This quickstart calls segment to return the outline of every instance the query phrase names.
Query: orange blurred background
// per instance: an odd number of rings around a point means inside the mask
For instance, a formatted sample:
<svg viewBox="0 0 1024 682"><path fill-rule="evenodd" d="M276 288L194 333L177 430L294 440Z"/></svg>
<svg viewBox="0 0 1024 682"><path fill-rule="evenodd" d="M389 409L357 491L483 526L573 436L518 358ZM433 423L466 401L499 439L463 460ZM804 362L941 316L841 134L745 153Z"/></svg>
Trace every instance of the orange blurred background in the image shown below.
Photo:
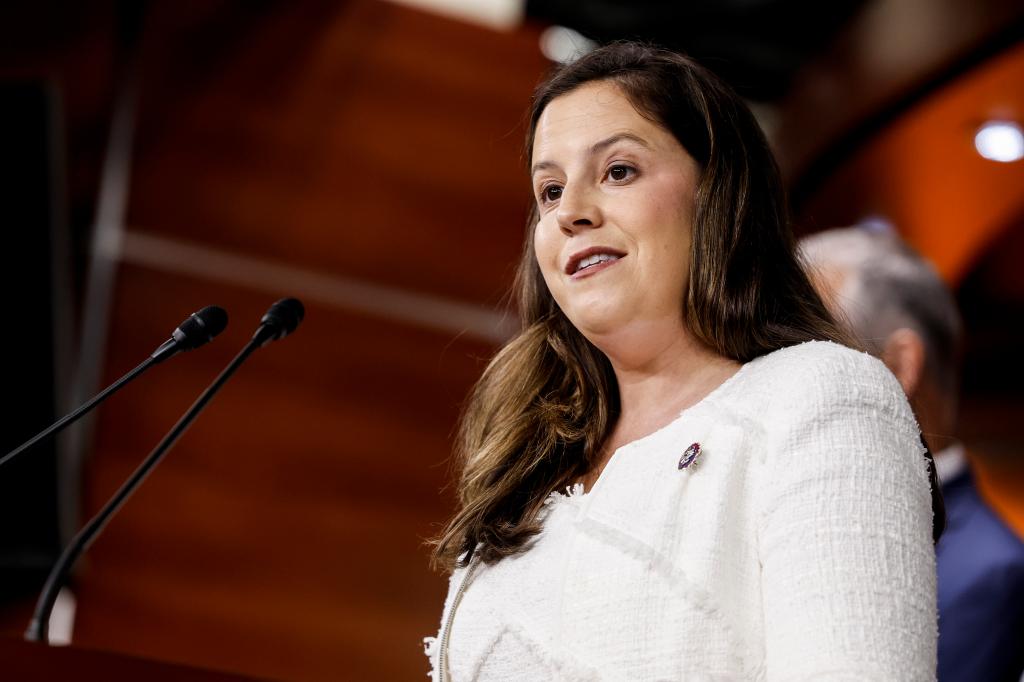
<svg viewBox="0 0 1024 682"><path fill-rule="evenodd" d="M1024 161L997 163L977 155L973 133L989 119L1024 122L1024 8L1012 2L844 2L807 20L805 2L693 3L672 21L641 2L636 17L602 20L601 4L499 2L441 8L433 1L187 2L130 3L107 0L70 8L54 3L15 4L0 10L0 83L26 83L45 92L54 150L50 199L63 208L50 218L62 251L64 317L54 323L57 416L136 365L188 314L211 303L228 309L232 325L209 348L177 358L124 390L51 453L59 509L42 532L65 539L101 505L253 332L268 303L289 294L305 301L307 318L294 336L255 353L89 551L75 576L74 644L279 680L422 679L428 672L420 641L437 630L447 579L429 571L426 541L453 507L447 458L461 403L490 355L515 326L505 303L530 199L521 150L528 96L557 56L558 22L600 39L645 35L690 49L747 95L774 144L789 183L798 233L870 220L892 225L936 264L962 303L968 333L961 431L977 465L985 496L1023 534L1024 438L1020 435L1024 281ZM36 571L0 603L0 630L20 635L44 573ZM29 435L49 423L43 416L20 425ZM57 540L41 551L45 566Z"/></svg>

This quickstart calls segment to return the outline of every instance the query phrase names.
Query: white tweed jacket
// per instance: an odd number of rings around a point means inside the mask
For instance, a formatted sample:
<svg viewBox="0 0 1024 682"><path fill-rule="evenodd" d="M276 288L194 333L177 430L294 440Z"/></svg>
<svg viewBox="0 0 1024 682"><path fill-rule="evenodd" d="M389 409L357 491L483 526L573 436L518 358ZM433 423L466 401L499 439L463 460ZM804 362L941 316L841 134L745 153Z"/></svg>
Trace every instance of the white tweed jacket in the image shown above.
<svg viewBox="0 0 1024 682"><path fill-rule="evenodd" d="M936 662L936 590L929 483L918 427L897 381L877 359L832 343L812 342L774 352L744 365L738 373L663 429L617 450L591 491L552 495L541 533L523 554L486 566L454 571L438 637L424 640L436 681L440 656L446 649L445 680L665 681L670 680L934 680ZM701 447L695 465L680 470L679 459L694 442Z"/></svg>

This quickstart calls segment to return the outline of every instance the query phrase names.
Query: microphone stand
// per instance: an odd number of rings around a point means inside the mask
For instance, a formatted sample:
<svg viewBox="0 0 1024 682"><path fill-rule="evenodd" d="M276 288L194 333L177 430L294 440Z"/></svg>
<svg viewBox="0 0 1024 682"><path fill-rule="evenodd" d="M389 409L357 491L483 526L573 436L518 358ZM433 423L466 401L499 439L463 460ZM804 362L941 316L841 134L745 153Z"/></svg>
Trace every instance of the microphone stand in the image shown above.
<svg viewBox="0 0 1024 682"><path fill-rule="evenodd" d="M113 383L80 407L65 416L14 450L0 458L0 467L37 443L70 425L90 411L100 403L154 365L162 362L180 352L197 348L207 343L222 332L227 324L227 314L223 309L216 306L207 306L187 318L175 329L170 338L158 347L145 361Z"/></svg>
<svg viewBox="0 0 1024 682"><path fill-rule="evenodd" d="M261 334L263 327L201 395L150 454L99 512L82 528L65 549L50 573L37 603L25 636L28 641L47 643L49 619L58 594L75 562L102 530L108 522L187 429L207 404L252 352L267 342L266 334Z"/></svg>
<svg viewBox="0 0 1024 682"><path fill-rule="evenodd" d="M97 405L148 369L158 361L151 355L143 362L74 411L66 415L46 429L7 454L0 458L0 467L45 438L73 423L90 411Z"/></svg>

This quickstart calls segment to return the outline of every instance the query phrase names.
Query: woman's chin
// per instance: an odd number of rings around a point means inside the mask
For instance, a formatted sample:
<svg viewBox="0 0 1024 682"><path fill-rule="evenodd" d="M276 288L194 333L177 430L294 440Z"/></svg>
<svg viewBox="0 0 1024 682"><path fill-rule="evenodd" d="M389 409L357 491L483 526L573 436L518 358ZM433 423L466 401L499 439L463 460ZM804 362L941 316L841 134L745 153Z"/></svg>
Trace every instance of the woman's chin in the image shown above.
<svg viewBox="0 0 1024 682"><path fill-rule="evenodd" d="M578 331L596 345L598 339L614 335L628 326L629 320L623 311L608 309L604 306L593 306L569 318Z"/></svg>
<svg viewBox="0 0 1024 682"><path fill-rule="evenodd" d="M566 310L566 314L573 327L577 328L585 336L592 334L606 334L613 331L617 328L629 323L623 305L617 305L605 299L599 299L573 305L571 310Z"/></svg>

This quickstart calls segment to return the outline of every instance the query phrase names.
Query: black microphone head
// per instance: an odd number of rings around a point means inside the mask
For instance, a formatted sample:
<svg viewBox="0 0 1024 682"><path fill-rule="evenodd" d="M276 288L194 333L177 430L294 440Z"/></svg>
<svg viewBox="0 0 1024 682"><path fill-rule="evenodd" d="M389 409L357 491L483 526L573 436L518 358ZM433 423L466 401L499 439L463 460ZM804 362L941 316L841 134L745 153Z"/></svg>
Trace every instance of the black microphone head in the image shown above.
<svg viewBox="0 0 1024 682"><path fill-rule="evenodd" d="M218 306L207 306L191 315L174 331L172 336L180 350L189 350L197 348L209 342L226 328L228 321L228 316L225 310Z"/></svg>
<svg viewBox="0 0 1024 682"><path fill-rule="evenodd" d="M304 317L304 306L297 298L285 298L273 303L261 320L261 328L265 328L272 333L267 340L278 340L294 332L297 327Z"/></svg>

